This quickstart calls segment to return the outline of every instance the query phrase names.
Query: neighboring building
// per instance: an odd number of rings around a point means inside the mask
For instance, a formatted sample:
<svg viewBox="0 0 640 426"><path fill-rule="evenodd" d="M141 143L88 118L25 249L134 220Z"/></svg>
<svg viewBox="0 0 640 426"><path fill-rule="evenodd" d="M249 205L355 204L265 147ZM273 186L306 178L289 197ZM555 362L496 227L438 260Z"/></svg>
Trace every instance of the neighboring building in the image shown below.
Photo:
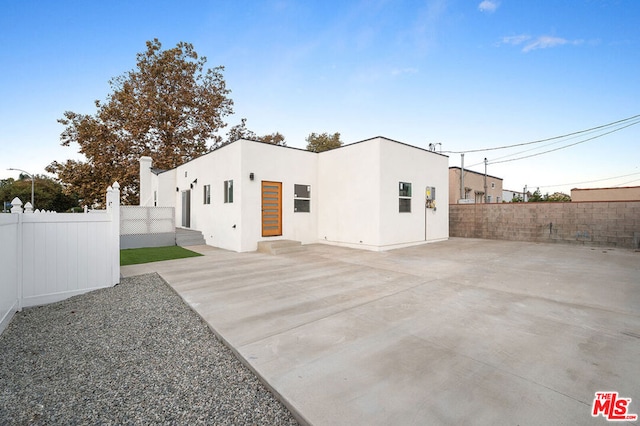
<svg viewBox="0 0 640 426"><path fill-rule="evenodd" d="M501 202L510 202L516 197L523 198L523 192L514 191L505 189L503 189L502 194L502 198Z"/></svg>
<svg viewBox="0 0 640 426"><path fill-rule="evenodd" d="M381 137L377 137L320 153L248 140L238 140L171 170L161 172L153 171L150 157L140 158L140 204L146 206L171 206L176 208L176 222L183 227L202 231L208 245L240 252L257 250L257 242L268 239L287 239L310 243L324 243L373 250L384 250L448 239L448 157L440 154Z"/></svg>
<svg viewBox="0 0 640 426"><path fill-rule="evenodd" d="M640 201L640 186L636 186L634 187L622 187L602 188L580 189L571 189L571 202L592 201Z"/></svg>
<svg viewBox="0 0 640 426"><path fill-rule="evenodd" d="M466 169L464 171L464 194L461 194L461 167L449 167L449 204L466 203L485 203L485 174L476 172ZM487 203L498 203L502 202L503 188L502 190L503 179L490 175L486 175Z"/></svg>

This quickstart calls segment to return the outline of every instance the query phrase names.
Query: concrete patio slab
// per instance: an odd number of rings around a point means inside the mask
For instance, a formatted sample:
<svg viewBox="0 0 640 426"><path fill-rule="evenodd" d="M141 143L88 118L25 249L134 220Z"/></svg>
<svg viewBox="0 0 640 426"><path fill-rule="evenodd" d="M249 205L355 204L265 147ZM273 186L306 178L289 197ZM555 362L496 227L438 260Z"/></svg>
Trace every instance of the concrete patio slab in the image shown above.
<svg viewBox="0 0 640 426"><path fill-rule="evenodd" d="M640 413L640 253L627 250L469 239L453 239L444 242L384 252L371 252L320 245L307 245L303 251L276 256L259 253L234 253L205 246L190 247L206 256L121 268L125 277L157 271L236 353L267 383L301 421L316 425L355 424L606 424L604 417L592 418L591 411L595 391L616 391L624 398L632 398L629 413Z"/></svg>

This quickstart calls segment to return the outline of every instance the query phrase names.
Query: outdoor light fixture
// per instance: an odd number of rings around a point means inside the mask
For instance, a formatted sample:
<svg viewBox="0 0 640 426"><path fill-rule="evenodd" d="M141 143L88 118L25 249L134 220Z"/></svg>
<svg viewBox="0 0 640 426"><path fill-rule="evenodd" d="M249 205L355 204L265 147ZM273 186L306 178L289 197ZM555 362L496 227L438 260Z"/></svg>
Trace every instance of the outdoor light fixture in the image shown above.
<svg viewBox="0 0 640 426"><path fill-rule="evenodd" d="M176 192L179 192L179 187L176 187Z"/></svg>
<svg viewBox="0 0 640 426"><path fill-rule="evenodd" d="M254 179L254 174L252 171L249 176L250 180L253 181Z"/></svg>
<svg viewBox="0 0 640 426"><path fill-rule="evenodd" d="M34 199L34 176L24 170L15 168L9 168L6 170L15 171L19 171L23 173L24 173L30 177L32 181L31 198L31 204L33 209L35 210Z"/></svg>

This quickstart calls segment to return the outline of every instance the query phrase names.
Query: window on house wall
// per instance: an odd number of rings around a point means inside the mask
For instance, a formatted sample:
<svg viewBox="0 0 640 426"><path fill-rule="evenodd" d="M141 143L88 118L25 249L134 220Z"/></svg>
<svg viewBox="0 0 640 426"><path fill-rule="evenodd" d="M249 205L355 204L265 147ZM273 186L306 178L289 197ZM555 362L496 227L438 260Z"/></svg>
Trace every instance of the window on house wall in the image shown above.
<svg viewBox="0 0 640 426"><path fill-rule="evenodd" d="M228 181L224 181L224 203L233 203L233 180L226 180Z"/></svg>
<svg viewBox="0 0 640 426"><path fill-rule="evenodd" d="M210 204L211 202L211 196L210 185L204 185L204 192L203 197L204 195L203 203L206 204Z"/></svg>
<svg viewBox="0 0 640 426"><path fill-rule="evenodd" d="M310 185L294 184L294 212L310 212Z"/></svg>
<svg viewBox="0 0 640 426"><path fill-rule="evenodd" d="M495 189L495 184L493 181L491 184L491 188L494 189Z"/></svg>
<svg viewBox="0 0 640 426"><path fill-rule="evenodd" d="M411 212L411 198L412 194L411 187L411 183L403 182L399 182L399 212Z"/></svg>

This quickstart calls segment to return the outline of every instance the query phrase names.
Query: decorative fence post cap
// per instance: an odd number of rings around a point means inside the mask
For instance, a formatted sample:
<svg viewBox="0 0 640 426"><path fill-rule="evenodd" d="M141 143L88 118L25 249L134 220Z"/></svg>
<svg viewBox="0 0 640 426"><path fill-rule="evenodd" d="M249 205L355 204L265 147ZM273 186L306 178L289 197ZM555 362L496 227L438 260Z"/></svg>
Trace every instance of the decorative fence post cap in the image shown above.
<svg viewBox="0 0 640 426"><path fill-rule="evenodd" d="M16 197L12 200L11 205L12 205L11 209L11 213L23 214L22 201L17 197Z"/></svg>

